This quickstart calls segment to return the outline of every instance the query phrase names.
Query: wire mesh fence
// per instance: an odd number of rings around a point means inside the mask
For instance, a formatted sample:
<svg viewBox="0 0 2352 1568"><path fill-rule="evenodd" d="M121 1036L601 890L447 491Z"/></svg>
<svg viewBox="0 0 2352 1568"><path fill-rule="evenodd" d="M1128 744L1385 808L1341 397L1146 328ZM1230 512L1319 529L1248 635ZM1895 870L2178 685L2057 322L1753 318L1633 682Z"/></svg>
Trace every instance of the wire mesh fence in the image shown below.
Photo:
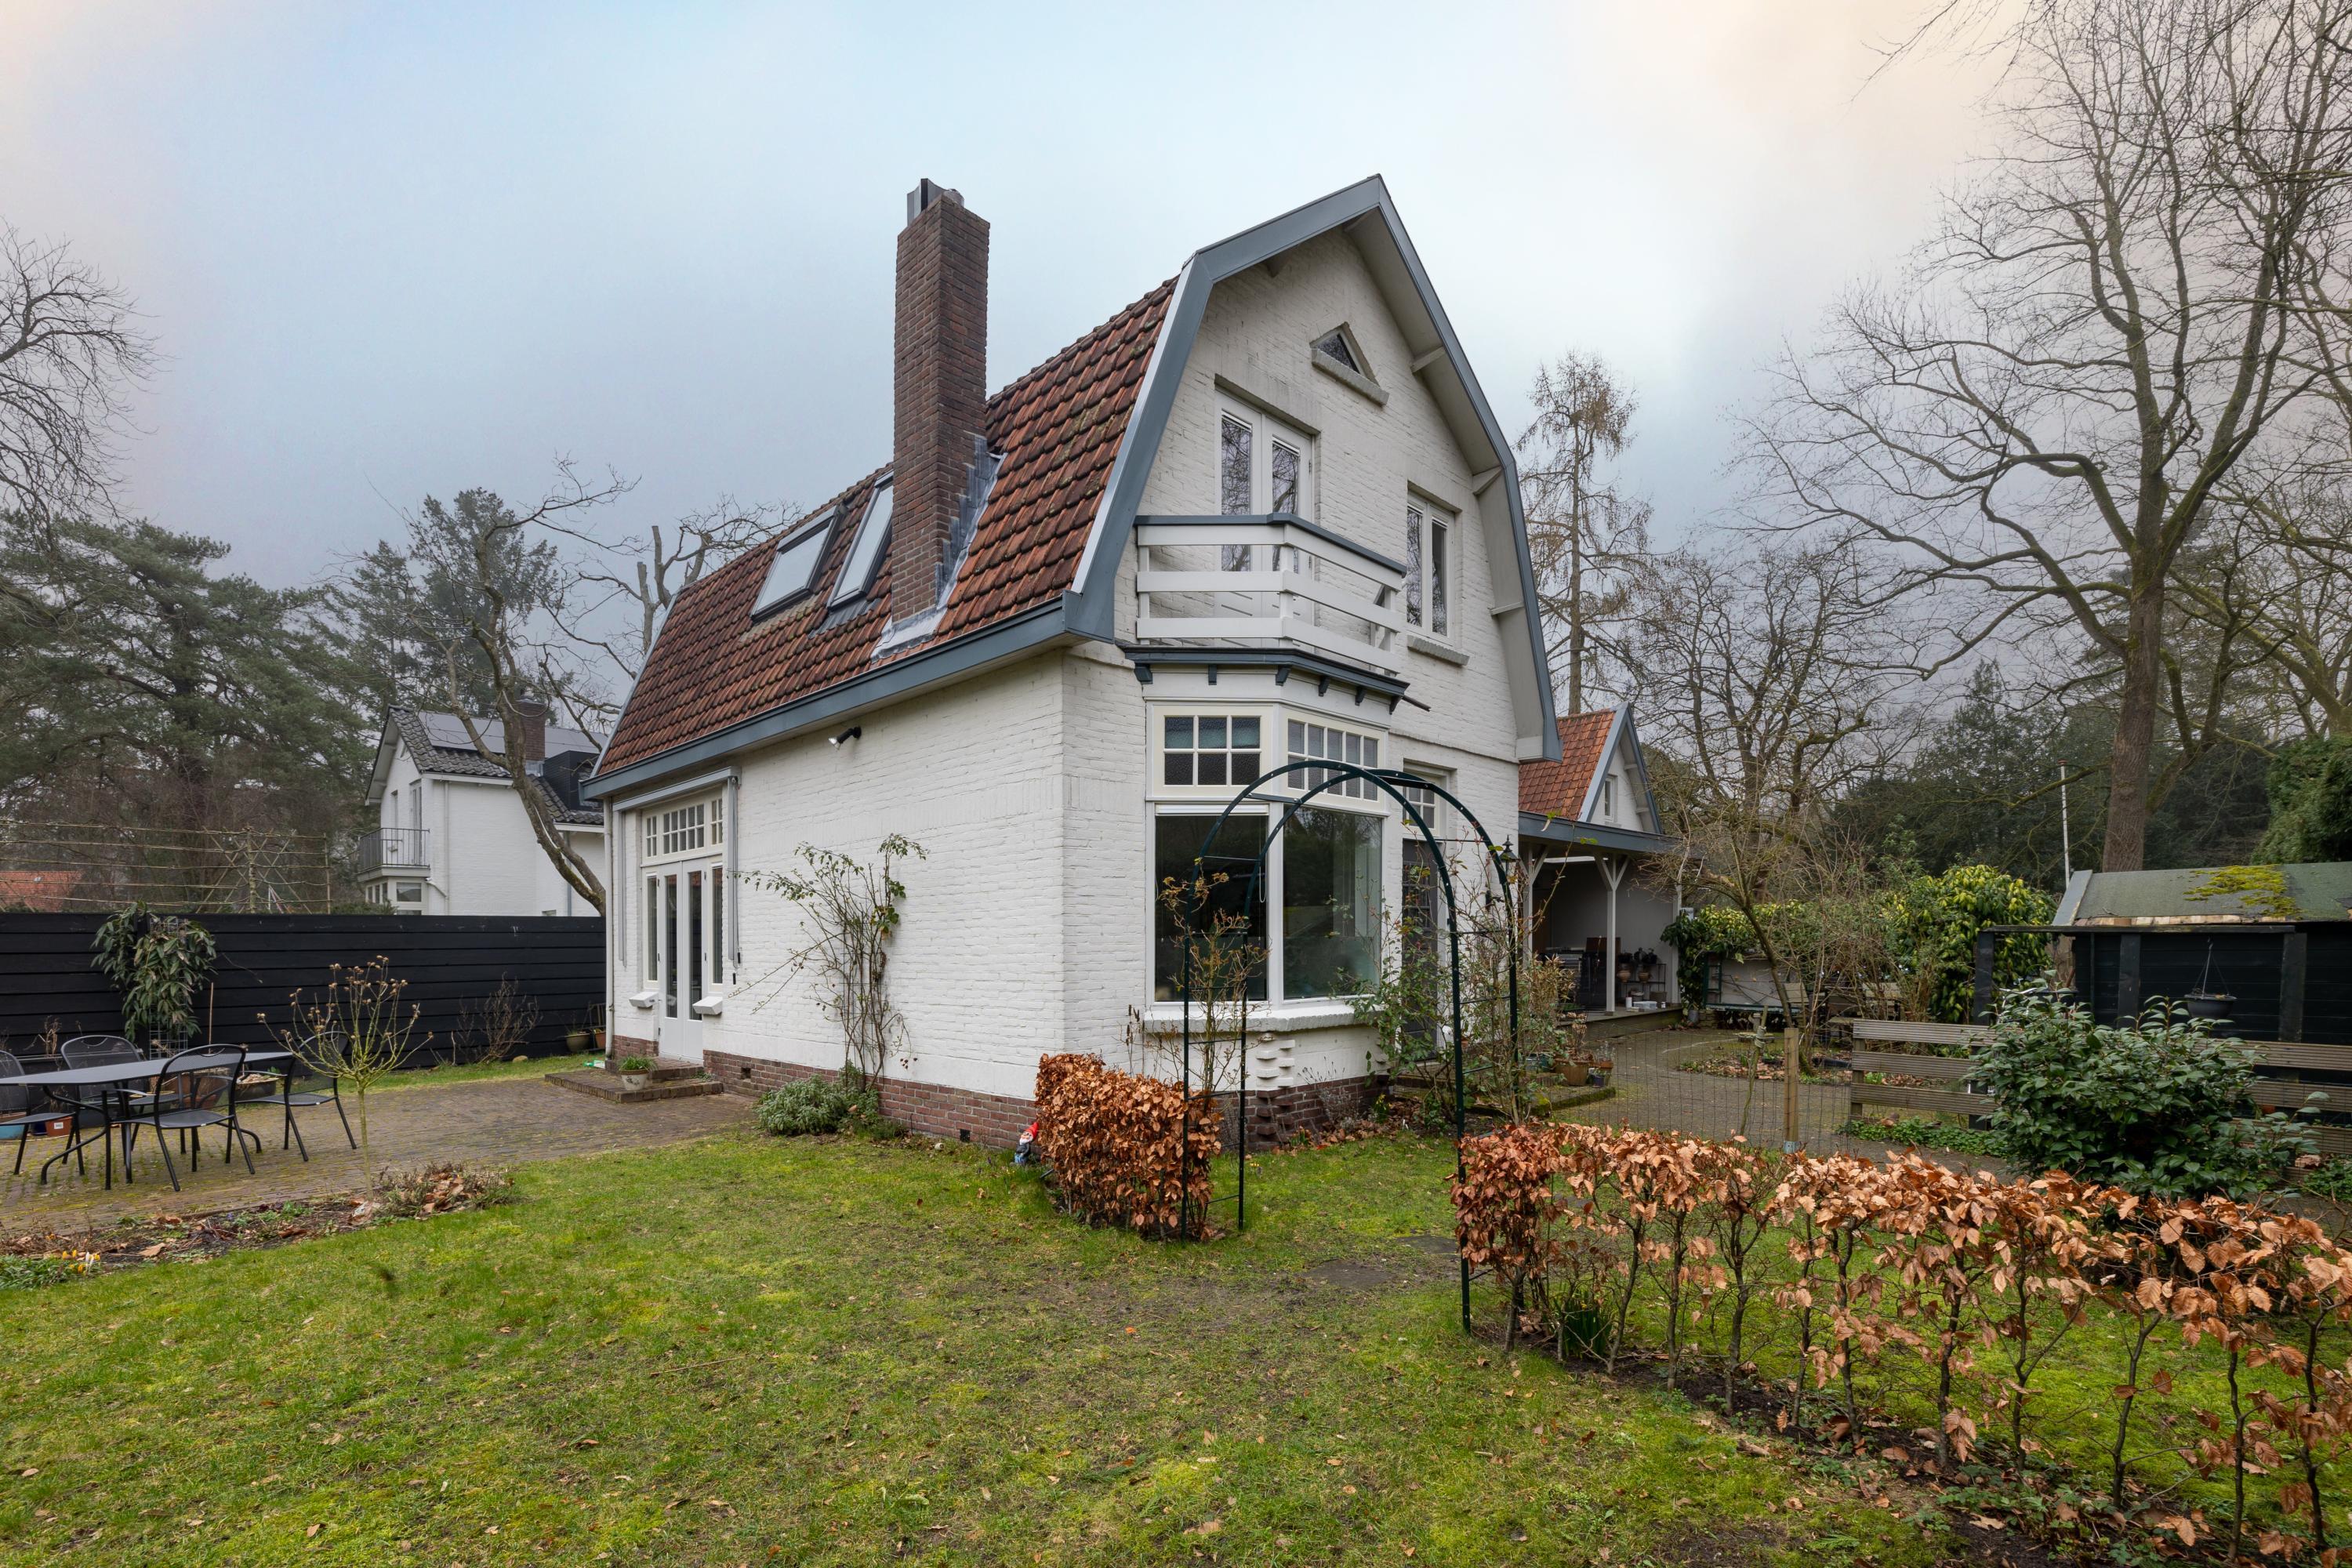
<svg viewBox="0 0 2352 1568"><path fill-rule="evenodd" d="M334 908L338 877L332 841L329 837L273 828L192 829L0 818L0 909L56 912L116 910L134 901L195 913L321 913Z"/></svg>

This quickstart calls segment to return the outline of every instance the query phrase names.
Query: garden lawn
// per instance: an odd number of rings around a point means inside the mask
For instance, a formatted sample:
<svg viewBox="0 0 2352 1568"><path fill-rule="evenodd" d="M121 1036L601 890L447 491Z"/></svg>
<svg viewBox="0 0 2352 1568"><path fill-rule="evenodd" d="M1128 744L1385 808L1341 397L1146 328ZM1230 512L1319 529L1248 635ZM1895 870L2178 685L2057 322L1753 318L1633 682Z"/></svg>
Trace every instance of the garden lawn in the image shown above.
<svg viewBox="0 0 2352 1568"><path fill-rule="evenodd" d="M1612 1384L1463 1336L1455 1302L1443 1144L1381 1140L1255 1162L1247 1234L1180 1247L1086 1228L1053 1211L1034 1174L968 1147L774 1140L746 1132L680 1146L525 1166L513 1205L0 1296L0 1563L454 1564L1010 1563L1907 1563L1948 1560L1956 1543L1805 1469L1803 1457L1745 1453L1716 1420L1673 1394Z"/></svg>

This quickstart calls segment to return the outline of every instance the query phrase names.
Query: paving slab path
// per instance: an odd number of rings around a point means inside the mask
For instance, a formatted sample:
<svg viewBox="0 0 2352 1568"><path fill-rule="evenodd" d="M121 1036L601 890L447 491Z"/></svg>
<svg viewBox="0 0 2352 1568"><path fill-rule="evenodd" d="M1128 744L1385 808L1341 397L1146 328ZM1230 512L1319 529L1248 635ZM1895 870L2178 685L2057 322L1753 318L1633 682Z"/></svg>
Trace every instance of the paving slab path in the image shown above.
<svg viewBox="0 0 2352 1568"><path fill-rule="evenodd" d="M531 1078L379 1089L369 1099L369 1154L352 1150L331 1107L296 1111L310 1159L281 1147L282 1114L261 1109L247 1124L266 1140L249 1175L241 1159L222 1163L220 1133L208 1131L199 1169L181 1169L182 1192L173 1193L150 1132L139 1139L135 1184L123 1183L119 1156L112 1191L102 1187L98 1150L91 1148L87 1178L63 1163L44 1186L35 1184L36 1163L54 1151L50 1140L34 1141L22 1175L9 1175L13 1147L0 1163L0 1235L70 1233L127 1215L184 1214L320 1196L364 1188L376 1172L447 1161L493 1169L619 1148L656 1147L748 1123L752 1102L743 1096L716 1095L638 1104L614 1104Z"/></svg>

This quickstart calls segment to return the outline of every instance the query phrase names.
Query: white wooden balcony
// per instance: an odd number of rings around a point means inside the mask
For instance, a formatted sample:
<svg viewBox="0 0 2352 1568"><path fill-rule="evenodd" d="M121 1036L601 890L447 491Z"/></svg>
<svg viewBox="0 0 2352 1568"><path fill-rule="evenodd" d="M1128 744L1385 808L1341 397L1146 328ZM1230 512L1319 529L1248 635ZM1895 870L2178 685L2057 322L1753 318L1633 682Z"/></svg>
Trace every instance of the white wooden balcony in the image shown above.
<svg viewBox="0 0 2352 1568"><path fill-rule="evenodd" d="M1401 674L1403 664L1403 564L1292 514L1138 518L1135 527L1138 643L1219 644L1253 647L1296 646L1386 674Z"/></svg>

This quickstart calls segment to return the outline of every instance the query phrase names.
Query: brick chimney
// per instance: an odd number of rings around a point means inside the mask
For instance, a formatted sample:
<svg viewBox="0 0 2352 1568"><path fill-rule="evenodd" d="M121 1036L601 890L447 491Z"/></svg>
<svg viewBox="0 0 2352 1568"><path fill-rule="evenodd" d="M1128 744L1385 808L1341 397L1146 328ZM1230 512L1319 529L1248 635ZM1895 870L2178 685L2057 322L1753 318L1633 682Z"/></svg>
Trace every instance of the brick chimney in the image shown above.
<svg viewBox="0 0 2352 1568"><path fill-rule="evenodd" d="M518 699L513 705L518 718L523 759L527 762L543 762L546 756L546 721L551 709L546 702L533 699Z"/></svg>
<svg viewBox="0 0 2352 1568"><path fill-rule="evenodd" d="M967 209L959 193L925 179L908 196L908 222L898 237L894 355L894 489L888 563L892 618L899 623L929 613L942 600L950 534L969 489L981 435L986 394L988 223Z"/></svg>

